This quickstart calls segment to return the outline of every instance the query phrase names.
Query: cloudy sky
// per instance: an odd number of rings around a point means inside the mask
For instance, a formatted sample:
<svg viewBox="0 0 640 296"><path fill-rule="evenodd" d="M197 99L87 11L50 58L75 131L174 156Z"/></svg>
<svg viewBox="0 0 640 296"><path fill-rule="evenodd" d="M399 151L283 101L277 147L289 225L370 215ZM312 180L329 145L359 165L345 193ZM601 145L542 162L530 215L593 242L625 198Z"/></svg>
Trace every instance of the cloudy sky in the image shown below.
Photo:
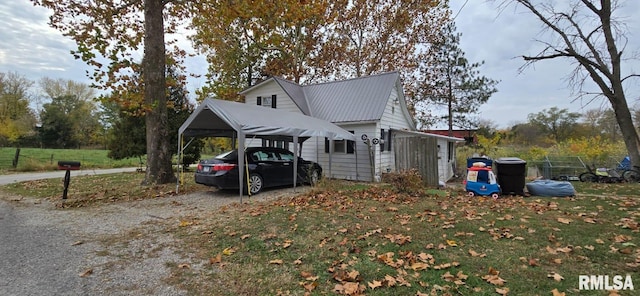
<svg viewBox="0 0 640 296"><path fill-rule="evenodd" d="M481 109L480 117L491 120L500 127L507 127L519 122L525 122L529 113L536 113L555 106L568 109L573 112L581 112L605 105L601 101L585 106L584 102L576 101L572 102L571 93L567 86L566 78L574 67L569 61L557 60L540 62L520 73L518 69L523 65L522 54L535 55L541 46L533 40L540 37L541 25L532 15L512 6L506 9L500 10L495 3L482 0L451 0L450 5L456 17L458 31L462 33L461 46L469 60L473 62L485 61L481 69L481 74L501 82L497 85L498 91ZM71 56L69 51L75 48L75 43L47 26L48 10L40 7L35 7L27 0L0 1L0 72L16 72L36 82L42 77L69 79L80 82L90 83L85 74L88 67ZM640 21L629 17L626 22L631 33L627 52L640 49ZM640 1L632 0L623 0L625 7L623 13L627 16L640 16ZM197 58L190 61L188 68L194 72L201 74L207 69L202 58ZM637 88L630 88L627 95L630 105L640 106L637 98L640 92ZM627 71L633 71L640 72L640 63L628 64ZM189 90L202 86L202 82L191 80Z"/></svg>

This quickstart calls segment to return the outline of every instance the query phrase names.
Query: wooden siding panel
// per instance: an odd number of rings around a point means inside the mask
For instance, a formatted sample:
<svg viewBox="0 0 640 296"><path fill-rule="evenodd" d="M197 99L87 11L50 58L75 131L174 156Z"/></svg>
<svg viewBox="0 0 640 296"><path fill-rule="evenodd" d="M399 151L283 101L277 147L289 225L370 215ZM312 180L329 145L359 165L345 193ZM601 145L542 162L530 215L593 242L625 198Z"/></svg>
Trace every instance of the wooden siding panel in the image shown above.
<svg viewBox="0 0 640 296"><path fill-rule="evenodd" d="M420 173L422 175L425 186L436 187L439 185L437 150L437 141L435 138L425 137L396 137L393 141L394 143L396 168L400 171L413 169L417 169Z"/></svg>

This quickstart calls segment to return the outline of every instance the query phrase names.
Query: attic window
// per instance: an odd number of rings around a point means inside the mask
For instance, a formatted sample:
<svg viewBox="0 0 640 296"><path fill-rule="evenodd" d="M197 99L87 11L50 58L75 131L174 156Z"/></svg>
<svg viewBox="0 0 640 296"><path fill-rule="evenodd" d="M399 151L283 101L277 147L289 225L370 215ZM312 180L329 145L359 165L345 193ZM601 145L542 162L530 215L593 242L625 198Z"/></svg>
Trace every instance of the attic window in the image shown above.
<svg viewBox="0 0 640 296"><path fill-rule="evenodd" d="M266 107L276 108L277 96L275 95L270 95L272 96L267 96L257 97L257 105L260 105Z"/></svg>

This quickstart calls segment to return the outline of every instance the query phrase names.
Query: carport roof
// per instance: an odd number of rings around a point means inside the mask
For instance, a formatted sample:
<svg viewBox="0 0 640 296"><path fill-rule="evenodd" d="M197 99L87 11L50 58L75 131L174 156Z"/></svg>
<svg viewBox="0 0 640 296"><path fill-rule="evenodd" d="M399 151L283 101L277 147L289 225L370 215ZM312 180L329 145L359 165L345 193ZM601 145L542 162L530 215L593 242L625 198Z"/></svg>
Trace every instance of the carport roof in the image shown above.
<svg viewBox="0 0 640 296"><path fill-rule="evenodd" d="M200 105L182 125L178 133L187 136L219 136L232 137L234 132L241 133L248 137L282 136L291 137L296 136L300 138L319 136L335 140L355 140L355 136L347 131L330 122L297 113L253 105L215 99L206 99Z"/></svg>

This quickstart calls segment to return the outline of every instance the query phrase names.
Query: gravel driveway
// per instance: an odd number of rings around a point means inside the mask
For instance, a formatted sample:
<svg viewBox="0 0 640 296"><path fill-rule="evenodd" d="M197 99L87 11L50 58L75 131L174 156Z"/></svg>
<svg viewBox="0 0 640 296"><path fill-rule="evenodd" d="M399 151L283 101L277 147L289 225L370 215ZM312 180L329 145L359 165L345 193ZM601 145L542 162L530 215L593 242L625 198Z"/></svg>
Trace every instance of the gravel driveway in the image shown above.
<svg viewBox="0 0 640 296"><path fill-rule="evenodd" d="M58 209L52 203L31 198L0 197L0 295L186 295L185 291L169 285L164 281L170 276L167 264L178 264L189 261L189 254L182 253L179 243L167 229L178 224L184 218L197 218L211 213L223 205L239 202L238 192L223 192L212 190L187 195L102 205L73 209ZM293 196L310 189L308 187L298 187L295 191L291 188L264 191L250 199L245 196L242 201L250 203Z"/></svg>

